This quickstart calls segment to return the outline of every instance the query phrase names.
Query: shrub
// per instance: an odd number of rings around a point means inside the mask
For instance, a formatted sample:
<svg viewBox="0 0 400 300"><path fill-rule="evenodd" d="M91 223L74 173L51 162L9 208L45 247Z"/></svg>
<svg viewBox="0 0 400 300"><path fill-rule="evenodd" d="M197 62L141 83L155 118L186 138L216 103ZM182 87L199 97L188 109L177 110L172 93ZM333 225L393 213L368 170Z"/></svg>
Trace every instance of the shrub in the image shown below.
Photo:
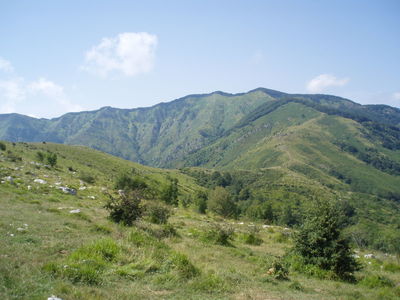
<svg viewBox="0 0 400 300"><path fill-rule="evenodd" d="M41 162L44 162L45 156L45 154L43 152L39 151L37 152L36 153L36 159Z"/></svg>
<svg viewBox="0 0 400 300"><path fill-rule="evenodd" d="M161 203L153 201L150 201L146 203L145 208L145 214L149 221L156 224L166 224L171 214L171 210L167 207Z"/></svg>
<svg viewBox="0 0 400 300"><path fill-rule="evenodd" d="M52 167L54 167L57 163L57 155L54 153L48 153L46 157L47 163Z"/></svg>
<svg viewBox="0 0 400 300"><path fill-rule="evenodd" d="M249 245L261 245L263 241L262 240L259 236L258 233L259 232L258 228L254 227L249 230L249 231L242 234L242 238L244 242L245 243Z"/></svg>
<svg viewBox="0 0 400 300"><path fill-rule="evenodd" d="M83 173L79 176L79 180L80 179L85 182L89 184L91 184L95 183L95 177L87 173Z"/></svg>
<svg viewBox="0 0 400 300"><path fill-rule="evenodd" d="M195 195L194 204L195 210L199 213L204 214L206 213L207 205L207 201L208 197L206 192L202 191L198 191Z"/></svg>
<svg viewBox="0 0 400 300"><path fill-rule="evenodd" d="M219 186L210 192L210 194L207 205L209 210L222 216L227 217L232 217L236 215L236 205L232 198L230 194L225 188Z"/></svg>
<svg viewBox="0 0 400 300"><path fill-rule="evenodd" d="M347 239L343 238L341 232L342 228L341 217L341 212L338 208L338 206L327 201L319 202L309 211L304 223L299 230L294 239L295 244L294 251L304 259L305 264L309 264L314 265L324 270L333 271L340 279L354 280L353 272L361 268L352 255L353 253L350 247Z"/></svg>
<svg viewBox="0 0 400 300"><path fill-rule="evenodd" d="M172 266L172 268L176 270L181 278L185 279L189 279L198 275L200 272L189 260L186 255L180 253L174 252L173 251L170 257L170 258L167 262L167 264Z"/></svg>
<svg viewBox="0 0 400 300"><path fill-rule="evenodd" d="M6 144L4 142L0 142L0 149L1 151L5 151L6 149Z"/></svg>
<svg viewBox="0 0 400 300"><path fill-rule="evenodd" d="M118 176L115 183L115 188L118 189L127 191L138 190L143 190L147 188L147 185L141 177L136 176L133 178L127 174L125 173Z"/></svg>
<svg viewBox="0 0 400 300"><path fill-rule="evenodd" d="M168 204L175 205L179 204L178 203L178 192L179 194L178 187L178 180L175 178L171 179L170 178L170 182L161 190L160 196L161 200Z"/></svg>
<svg viewBox="0 0 400 300"><path fill-rule="evenodd" d="M114 198L110 195L110 200L106 203L105 208L109 211L110 215L109 214L110 219L117 223L122 223L128 226L132 225L134 221L141 217L143 213L143 209L141 204L142 198L140 191L132 191L125 195L121 195L120 198Z"/></svg>
<svg viewBox="0 0 400 300"><path fill-rule="evenodd" d="M379 275L373 274L375 275L370 275L366 276L360 280L359 284L365 286L369 288L390 287L393 287L394 285L393 281L386 277Z"/></svg>
<svg viewBox="0 0 400 300"><path fill-rule="evenodd" d="M233 238L234 230L232 227L228 226L222 226L218 224L215 224L205 232L203 236L203 240L206 241L225 246L231 246L230 242Z"/></svg>
<svg viewBox="0 0 400 300"><path fill-rule="evenodd" d="M271 268L268 270L268 274L274 277L275 279L280 280L288 280L289 271L285 263L280 259L276 259L273 263Z"/></svg>

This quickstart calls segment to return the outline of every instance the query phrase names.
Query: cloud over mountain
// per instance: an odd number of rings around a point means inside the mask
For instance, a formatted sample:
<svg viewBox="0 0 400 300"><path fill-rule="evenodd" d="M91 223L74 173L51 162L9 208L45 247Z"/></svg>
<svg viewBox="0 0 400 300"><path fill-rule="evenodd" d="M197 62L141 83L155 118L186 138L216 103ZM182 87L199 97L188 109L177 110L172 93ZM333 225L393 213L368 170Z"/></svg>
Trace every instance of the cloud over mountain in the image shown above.
<svg viewBox="0 0 400 300"><path fill-rule="evenodd" d="M338 78L333 75L329 74L322 74L317 76L308 82L306 87L307 91L311 92L312 93L319 93L331 87L340 87L345 85L349 82L349 78Z"/></svg>
<svg viewBox="0 0 400 300"><path fill-rule="evenodd" d="M127 76L133 76L151 71L154 65L155 55L155 51L158 41L157 36L144 32L134 33L136 32L129 32L125 33L121 33L114 37L110 38L103 38L99 44L92 47L85 55L85 63L82 67L82 69L100 76L105 77L113 72L119 72Z"/></svg>

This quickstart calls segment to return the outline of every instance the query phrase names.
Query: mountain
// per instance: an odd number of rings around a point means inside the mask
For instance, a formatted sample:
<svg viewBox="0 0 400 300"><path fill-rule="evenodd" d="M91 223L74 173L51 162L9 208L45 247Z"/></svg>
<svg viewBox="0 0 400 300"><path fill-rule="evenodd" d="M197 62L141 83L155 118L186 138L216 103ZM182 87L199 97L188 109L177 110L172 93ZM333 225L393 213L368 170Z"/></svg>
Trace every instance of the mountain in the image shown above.
<svg viewBox="0 0 400 300"><path fill-rule="evenodd" d="M400 110L386 105L361 105L344 98L327 95L311 95L289 94L263 88L259 88L246 93L234 94L219 92L202 95L190 95L171 102L159 104L149 108L123 109L105 107L96 111L69 113L53 120L38 119L16 114L0 115L0 139L11 141L39 142L44 141L88 146L127 159L151 166L172 168L197 166L225 170L262 170L281 174L285 182L323 185L332 189L349 190L377 195L396 200L400 200L400 187L398 183L400 172Z"/></svg>
<svg viewBox="0 0 400 300"><path fill-rule="evenodd" d="M134 161L158 167L175 166L189 155L238 130L282 107L296 103L310 111L332 115L339 115L362 123L375 122L381 124L384 128L391 127L398 129L400 125L400 113L398 109L387 106L363 106L342 98L324 95L291 95L267 89L259 88L246 93L236 94L230 94L219 92L202 95L192 95L167 103L161 103L150 108L127 109L120 109L105 107L97 111L70 113L51 120L32 118L16 114L10 114L0 115L0 139L12 141L40 142L47 141L59 143L85 145L100 150ZM290 121L286 120L282 127L295 125ZM304 119L296 122L308 121Z"/></svg>

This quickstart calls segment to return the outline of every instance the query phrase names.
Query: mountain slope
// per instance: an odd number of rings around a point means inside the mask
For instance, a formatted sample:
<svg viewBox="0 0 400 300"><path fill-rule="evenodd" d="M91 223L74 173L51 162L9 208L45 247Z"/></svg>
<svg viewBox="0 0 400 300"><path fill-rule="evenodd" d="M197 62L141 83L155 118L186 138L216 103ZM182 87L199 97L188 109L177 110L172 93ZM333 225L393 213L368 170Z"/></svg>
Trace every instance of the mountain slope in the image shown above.
<svg viewBox="0 0 400 300"><path fill-rule="evenodd" d="M289 102L300 102L307 106L324 113L343 116L361 122L377 122L383 126L398 128L400 123L400 113L398 109L385 106L363 106L342 98L325 95L291 95L266 89L260 88L249 92L235 95L218 92L205 95L192 95L167 103L162 103L149 108L142 108L129 110L106 107L96 111L67 114L59 118L49 120L32 118L14 114L6 115L0 115L0 139L12 141L48 141L60 143L86 145L127 159L154 166L171 166L173 161L180 161L190 153L198 150L227 134L233 129L243 126L253 119L267 114L277 108Z"/></svg>
<svg viewBox="0 0 400 300"><path fill-rule="evenodd" d="M366 193L398 201L400 197L400 187L397 183L400 175L400 110L384 105L361 105L343 98L327 95L307 95L291 94L260 88L246 93L232 95L220 92L203 95L192 95L167 103L162 103L152 107L128 110L106 107L96 111L67 114L52 120L36 119L14 114L0 116L0 139L15 141L52 141L60 143L86 145L125 158L149 165L174 168L196 166L226 170L248 170L254 172L262 168L282 173L281 183L305 186L319 186L331 189Z"/></svg>
<svg viewBox="0 0 400 300"><path fill-rule="evenodd" d="M129 172L145 181L151 191L156 193L171 177L179 180L179 198L182 200L205 188L196 185L194 179L176 170L164 170L140 165L85 147L43 143L11 143L5 142L0 148L0 299L45 299L53 297L65 299L295 299L397 299L399 294L400 267L395 257L379 252L361 249L357 253L357 259L365 268L355 273L357 282L351 283L334 280L331 273L303 273L298 269L290 269L288 280L277 280L275 274L270 275L267 271L278 262L289 248L293 247L292 235L294 230L278 226L243 220L224 219L211 214L200 214L193 212L192 207L176 206L167 224L155 224L144 218L130 227L112 222L104 205L112 194L115 198L119 194L114 185L116 176L122 172ZM217 243L209 237L218 228L229 228L233 234L228 244ZM37 152L58 154L57 164L52 168L38 160ZM75 195L60 191L62 185L78 190ZM160 199L143 199L144 203L153 202L161 205ZM247 237L257 237L257 243ZM88 180L87 174L92 176L94 180Z"/></svg>

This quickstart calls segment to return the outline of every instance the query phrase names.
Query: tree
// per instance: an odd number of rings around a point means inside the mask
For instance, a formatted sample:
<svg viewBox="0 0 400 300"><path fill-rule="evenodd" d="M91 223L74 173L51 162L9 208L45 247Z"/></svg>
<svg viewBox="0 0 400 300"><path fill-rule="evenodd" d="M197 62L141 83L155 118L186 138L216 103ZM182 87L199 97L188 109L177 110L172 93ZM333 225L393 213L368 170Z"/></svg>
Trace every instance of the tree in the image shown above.
<svg viewBox="0 0 400 300"><path fill-rule="evenodd" d="M1 151L5 151L6 149L6 144L2 142L0 142L0 149Z"/></svg>
<svg viewBox="0 0 400 300"><path fill-rule="evenodd" d="M352 251L349 245L349 241L341 235L344 223L342 217L343 213L338 204L325 201L317 201L313 207L307 212L305 221L296 235L294 239L295 243L294 251L301 256L306 264L315 265L322 269L333 271L340 279L353 279L353 272L359 269L359 266L352 255Z"/></svg>
<svg viewBox="0 0 400 300"><path fill-rule="evenodd" d="M163 188L161 192L160 198L166 203L168 204L177 205L178 203L178 180L175 178L171 179L170 178L170 183Z"/></svg>
<svg viewBox="0 0 400 300"><path fill-rule="evenodd" d="M208 197L206 192L202 191L197 191L195 196L194 203L196 210L199 213L204 214L206 213L207 205L207 201Z"/></svg>
<svg viewBox="0 0 400 300"><path fill-rule="evenodd" d="M274 211L271 204L270 203L266 203L263 208L262 215L262 219L266 221L271 224L272 223L274 222L275 218Z"/></svg>
<svg viewBox="0 0 400 300"><path fill-rule="evenodd" d="M120 195L120 198L114 198L109 194L110 200L106 203L105 207L109 212L110 219L117 223L121 223L128 226L132 225L134 221L141 217L143 213L143 208L141 204L142 200L142 195L140 190L136 190L132 191L129 191L129 193Z"/></svg>
<svg viewBox="0 0 400 300"><path fill-rule="evenodd" d="M54 153L48 153L46 159L47 159L47 163L52 167L54 167L57 163L57 155Z"/></svg>
<svg viewBox="0 0 400 300"><path fill-rule="evenodd" d="M236 215L236 205L231 196L231 195L225 188L217 186L215 189L210 192L210 194L207 205L209 210L225 217L231 217Z"/></svg>
<svg viewBox="0 0 400 300"><path fill-rule="evenodd" d="M141 177L136 176L133 178L129 175L125 173L123 173L118 176L115 183L115 188L121 190L127 191L138 190L143 190L147 188L147 185Z"/></svg>

